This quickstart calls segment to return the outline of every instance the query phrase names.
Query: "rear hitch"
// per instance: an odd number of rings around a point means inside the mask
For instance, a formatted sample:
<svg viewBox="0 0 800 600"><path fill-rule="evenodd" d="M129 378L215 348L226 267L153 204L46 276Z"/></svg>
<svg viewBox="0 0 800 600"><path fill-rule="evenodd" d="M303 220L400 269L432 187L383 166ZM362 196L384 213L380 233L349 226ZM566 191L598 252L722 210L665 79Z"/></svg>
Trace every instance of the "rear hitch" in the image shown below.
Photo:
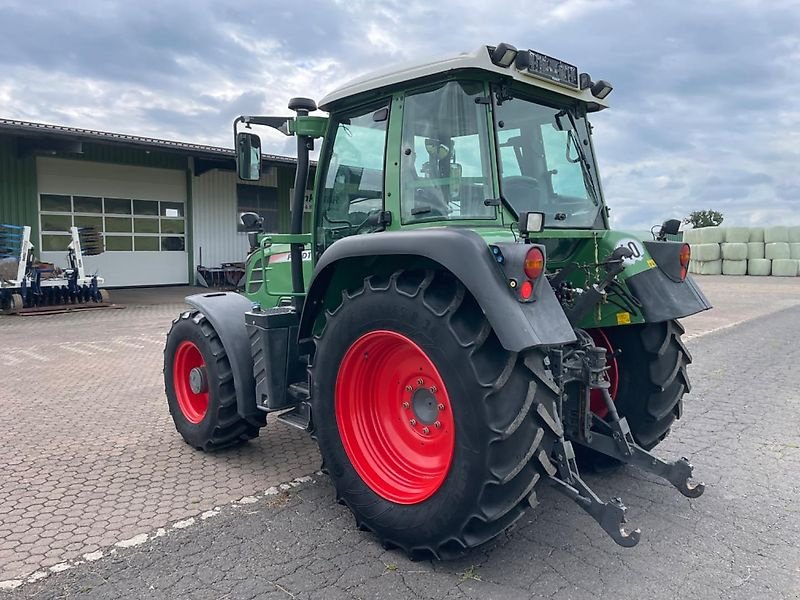
<svg viewBox="0 0 800 600"><path fill-rule="evenodd" d="M550 478L556 489L570 498L593 518L610 537L619 545L625 547L633 547L639 543L641 532L640 528L630 529L625 527L626 519L625 513L627 509L620 498L613 498L608 502L603 502L582 479L579 474L572 444L562 439L556 442L554 454L558 475L552 474Z"/></svg>
<svg viewBox="0 0 800 600"><path fill-rule="evenodd" d="M705 483L693 481L693 466L686 457L670 462L663 460L640 447L634 440L626 419L619 417L607 388L602 388L602 393L609 410L609 422L593 415L594 429L590 439L579 441L582 445L616 459L636 466L643 470L660 477L672 484L680 493L689 498L698 498L705 492Z"/></svg>
<svg viewBox="0 0 800 600"><path fill-rule="evenodd" d="M650 453L635 442L627 420L619 415L609 392L609 384L606 374L606 349L596 347L588 334L578 329L578 346L565 352L559 349L550 353L550 367L561 390L560 417L564 426L565 436L555 442L551 458L555 466L549 476L557 489L572 499L596 521L618 545L633 547L639 542L641 531L637 528L632 530L625 527L625 506L618 497L604 503L581 478L576 462L572 441L622 462L634 465L668 481L686 497L697 498L705 492L705 485L692 479L693 467L686 458L668 462ZM590 392L599 389L609 413L604 421L590 410ZM567 386L577 386L579 392L571 397L566 392Z"/></svg>

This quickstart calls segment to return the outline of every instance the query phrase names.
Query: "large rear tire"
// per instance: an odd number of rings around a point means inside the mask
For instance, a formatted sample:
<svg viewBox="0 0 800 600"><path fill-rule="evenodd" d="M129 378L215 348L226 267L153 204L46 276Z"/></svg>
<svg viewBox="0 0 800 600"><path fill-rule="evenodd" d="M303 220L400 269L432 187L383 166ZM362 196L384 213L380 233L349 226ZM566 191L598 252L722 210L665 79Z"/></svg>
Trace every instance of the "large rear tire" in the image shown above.
<svg viewBox="0 0 800 600"><path fill-rule="evenodd" d="M610 352L608 359L612 398L620 415L626 417L635 441L642 447L648 450L653 448L667 436L675 420L681 417L682 409L682 398L691 388L686 368L692 361L691 355L681 339L684 329L679 322L673 321L616 327L590 331L596 345L606 347ZM609 459L593 452L581 452L583 462L592 461L598 466L609 465ZM605 417L604 405L592 396L592 408L598 416Z"/></svg>
<svg viewBox="0 0 800 600"><path fill-rule="evenodd" d="M174 320L164 350L164 369L165 389L169 407L176 429L190 446L206 451L213 451L239 444L258 436L260 428L266 421L257 426L240 417L237 411L237 403L231 366L222 342L211 324L200 311L186 311Z"/></svg>
<svg viewBox="0 0 800 600"><path fill-rule="evenodd" d="M477 303L453 276L442 271L400 271L389 277L368 277L359 289L344 293L341 306L327 313L323 331L317 336L312 371L314 425L324 465L334 484L338 499L351 509L360 528L374 532L386 547L399 547L413 558L452 558L495 537L515 522L531 504L535 504L534 488L543 474L553 469L548 456L561 427L555 416L556 387L545 371L544 353L536 348L520 354L504 351Z"/></svg>

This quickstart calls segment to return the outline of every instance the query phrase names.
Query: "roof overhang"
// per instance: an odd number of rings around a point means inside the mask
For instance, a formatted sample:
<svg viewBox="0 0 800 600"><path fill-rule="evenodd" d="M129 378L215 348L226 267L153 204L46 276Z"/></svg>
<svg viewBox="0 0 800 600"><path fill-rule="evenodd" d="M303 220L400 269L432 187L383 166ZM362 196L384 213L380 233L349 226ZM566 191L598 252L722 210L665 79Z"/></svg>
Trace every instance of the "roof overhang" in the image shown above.
<svg viewBox="0 0 800 600"><path fill-rule="evenodd" d="M585 102L591 111L601 110L609 106L606 102L593 96L589 89L574 89L533 76L519 69L513 64L508 67L501 67L491 62L489 46L481 46L472 53L464 53L427 62L418 62L395 65L369 73L348 82L326 95L319 103L320 110L330 111L334 104L362 94L384 90L388 92L414 81L439 76L443 76L458 71L483 71L512 79L516 81L566 97Z"/></svg>

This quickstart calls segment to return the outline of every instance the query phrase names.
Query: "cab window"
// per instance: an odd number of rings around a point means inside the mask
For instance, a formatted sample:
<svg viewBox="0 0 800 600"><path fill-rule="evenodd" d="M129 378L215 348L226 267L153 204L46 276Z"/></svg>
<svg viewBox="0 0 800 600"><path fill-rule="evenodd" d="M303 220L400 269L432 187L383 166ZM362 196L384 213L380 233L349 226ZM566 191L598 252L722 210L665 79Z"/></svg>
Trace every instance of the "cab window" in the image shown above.
<svg viewBox="0 0 800 600"><path fill-rule="evenodd" d="M379 217L384 205L384 168L388 106L361 111L339 120L337 124L321 191L317 216L317 238L323 249L342 237L375 231L384 228Z"/></svg>

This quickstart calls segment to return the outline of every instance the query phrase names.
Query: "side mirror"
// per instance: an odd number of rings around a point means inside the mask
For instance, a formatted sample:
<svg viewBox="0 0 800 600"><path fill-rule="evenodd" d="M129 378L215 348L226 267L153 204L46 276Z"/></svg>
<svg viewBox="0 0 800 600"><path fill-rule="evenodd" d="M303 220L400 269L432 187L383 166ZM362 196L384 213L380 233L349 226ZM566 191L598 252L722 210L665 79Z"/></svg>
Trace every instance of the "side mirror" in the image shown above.
<svg viewBox="0 0 800 600"><path fill-rule="evenodd" d="M537 233L542 231L544 227L544 212L524 212L520 214L518 226L521 235L525 236L532 233Z"/></svg>
<svg viewBox="0 0 800 600"><path fill-rule="evenodd" d="M240 220L243 231L261 231L263 223L263 218L256 213L252 212L245 212L240 214Z"/></svg>
<svg viewBox="0 0 800 600"><path fill-rule="evenodd" d="M246 132L239 132L236 137L236 154L237 172L240 179L248 181L256 181L260 179L261 173L261 141L259 136L255 134Z"/></svg>
<svg viewBox="0 0 800 600"><path fill-rule="evenodd" d="M671 219L664 221L656 238L657 241L666 241L668 235L675 235L679 233L679 229L681 224L681 221L677 219Z"/></svg>

